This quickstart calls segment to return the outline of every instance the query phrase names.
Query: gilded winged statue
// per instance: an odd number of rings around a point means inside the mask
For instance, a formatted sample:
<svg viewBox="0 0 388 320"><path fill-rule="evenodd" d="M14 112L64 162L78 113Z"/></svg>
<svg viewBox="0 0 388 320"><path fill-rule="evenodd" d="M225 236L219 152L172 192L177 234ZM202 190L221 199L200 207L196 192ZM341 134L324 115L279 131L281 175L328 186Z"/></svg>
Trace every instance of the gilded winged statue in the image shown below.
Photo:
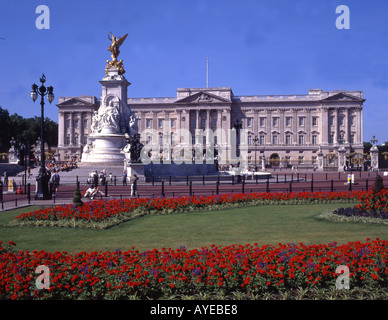
<svg viewBox="0 0 388 320"><path fill-rule="evenodd" d="M124 74L125 72L123 65L122 59L118 60L117 59L117 58L119 54L120 53L119 48L122 44L126 38L128 34L123 35L125 36L119 37L115 37L111 31L109 36L109 34L108 33L108 38L111 42L111 43L108 49L112 54L111 55L112 61L107 60L107 65L105 69L106 75L111 67L114 67L119 70L119 74Z"/></svg>
<svg viewBox="0 0 388 320"><path fill-rule="evenodd" d="M117 60L117 58L119 54L120 53L119 48L125 40L128 34L125 35L121 37L115 37L112 32L109 33L113 36L111 38L109 34L108 33L108 38L111 42L110 47L109 45L108 51L111 51L112 53L111 58L112 56L112 60Z"/></svg>

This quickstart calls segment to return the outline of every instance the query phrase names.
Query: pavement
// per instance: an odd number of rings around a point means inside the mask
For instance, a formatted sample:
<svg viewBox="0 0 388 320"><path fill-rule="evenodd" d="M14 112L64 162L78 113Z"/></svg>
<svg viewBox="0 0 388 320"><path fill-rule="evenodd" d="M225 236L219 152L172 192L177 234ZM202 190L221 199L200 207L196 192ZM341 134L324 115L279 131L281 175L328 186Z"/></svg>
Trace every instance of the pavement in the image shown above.
<svg viewBox="0 0 388 320"><path fill-rule="evenodd" d="M163 181L151 182L138 182L138 192L140 197L158 197L162 196L171 197L193 195L213 195L225 193L256 192L287 192L310 191L332 191L364 190L373 185L377 172L354 172L355 183L350 186L347 182L348 173L340 172L313 172L313 170L302 170L297 174L289 170L282 169L282 171L267 170L273 175L267 184L267 179L249 179L242 183L232 182L231 177L221 173L219 185L216 177L206 177L204 182L202 176L187 180L186 177L171 180L167 178ZM5 185L3 189L3 199L0 203L0 212L30 205L42 206L71 204L78 180L82 193L88 188L87 180L91 171L106 169L108 182L107 186L98 186L105 195L101 195L96 199L120 199L130 197L130 186L122 183L123 166L110 166L106 168L102 165L79 164L79 168L60 173L60 185L57 196L49 200L34 200L36 180L39 168L32 168L30 177L27 177L27 184L30 184L30 201L27 196L27 189L23 185L24 172L19 173L15 178L17 188L21 187L22 193L8 192ZM384 176L383 172L379 172L388 187L388 175ZM109 182L109 173L112 173L113 179ZM82 201L90 201L87 197Z"/></svg>

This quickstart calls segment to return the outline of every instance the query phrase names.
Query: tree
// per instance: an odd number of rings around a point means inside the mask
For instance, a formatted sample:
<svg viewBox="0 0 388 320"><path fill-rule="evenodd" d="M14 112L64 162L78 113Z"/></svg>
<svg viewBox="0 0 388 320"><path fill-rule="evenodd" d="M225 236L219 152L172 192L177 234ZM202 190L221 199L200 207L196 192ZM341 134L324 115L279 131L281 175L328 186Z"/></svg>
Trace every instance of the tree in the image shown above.
<svg viewBox="0 0 388 320"><path fill-rule="evenodd" d="M14 137L18 144L33 145L37 141L41 134L41 118L36 116L32 118L24 118L16 113L10 116L8 110L4 109L0 107L0 152L5 152L9 151L11 138ZM46 117L45 120L45 142L50 146L56 146L58 139L58 124L54 121Z"/></svg>
<svg viewBox="0 0 388 320"><path fill-rule="evenodd" d="M76 208L83 206L82 196L80 191L79 189L79 185L77 184L76 190L75 190L73 199L72 200L73 203Z"/></svg>
<svg viewBox="0 0 388 320"><path fill-rule="evenodd" d="M9 150L10 146L10 141L12 137L12 128L9 113L7 110L0 107L0 152L6 152Z"/></svg>

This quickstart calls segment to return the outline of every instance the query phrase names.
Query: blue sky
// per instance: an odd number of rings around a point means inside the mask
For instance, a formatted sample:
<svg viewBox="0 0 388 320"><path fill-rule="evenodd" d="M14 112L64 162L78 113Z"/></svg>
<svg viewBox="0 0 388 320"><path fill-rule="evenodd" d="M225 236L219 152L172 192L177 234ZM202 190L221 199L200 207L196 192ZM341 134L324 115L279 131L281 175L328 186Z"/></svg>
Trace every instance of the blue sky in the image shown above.
<svg viewBox="0 0 388 320"><path fill-rule="evenodd" d="M25 117L40 116L40 105L30 99L31 86L44 72L47 78L47 85L53 85L56 98L52 105L46 104L45 115L57 122L57 97L62 96L93 95L99 97L102 88L98 81L103 78L106 60L110 58L108 32L121 36L128 33L128 37L120 49L128 81L132 83L128 90L128 97L175 97L177 87L206 87L206 59L209 55L209 86L230 86L236 95L279 94L306 94L310 88L320 88L326 91L341 89L364 91L364 141L369 141L374 133L380 142L388 141L388 111L388 1L300 0L139 0L114 1L82 0L75 1L37 0L3 0L1 6L0 29L0 56L1 75L0 82L0 106ZM338 30L334 24L338 16L335 12L338 5L347 5L350 10L350 30ZM50 30L38 30L34 23L39 15L35 13L36 7L43 4L50 8Z"/></svg>

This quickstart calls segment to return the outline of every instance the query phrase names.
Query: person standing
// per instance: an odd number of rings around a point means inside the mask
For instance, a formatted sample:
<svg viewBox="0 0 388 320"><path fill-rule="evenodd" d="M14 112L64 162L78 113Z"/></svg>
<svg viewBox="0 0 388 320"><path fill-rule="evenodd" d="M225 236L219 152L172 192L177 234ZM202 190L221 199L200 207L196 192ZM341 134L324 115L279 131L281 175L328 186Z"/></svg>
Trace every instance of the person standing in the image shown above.
<svg viewBox="0 0 388 320"><path fill-rule="evenodd" d="M58 191L58 189L60 182L60 177L58 171L54 169L54 172L50 179L51 184L52 182L53 191L53 195L56 196Z"/></svg>
<svg viewBox="0 0 388 320"><path fill-rule="evenodd" d="M133 174L130 179L131 191L131 197L138 197L137 188L137 183L139 179L136 174Z"/></svg>
<svg viewBox="0 0 388 320"><path fill-rule="evenodd" d="M123 186L126 186L127 184L127 175L126 171L123 171L122 180Z"/></svg>
<svg viewBox="0 0 388 320"><path fill-rule="evenodd" d="M96 186L98 186L98 178L99 180L97 171L96 169L93 173L93 184Z"/></svg>

